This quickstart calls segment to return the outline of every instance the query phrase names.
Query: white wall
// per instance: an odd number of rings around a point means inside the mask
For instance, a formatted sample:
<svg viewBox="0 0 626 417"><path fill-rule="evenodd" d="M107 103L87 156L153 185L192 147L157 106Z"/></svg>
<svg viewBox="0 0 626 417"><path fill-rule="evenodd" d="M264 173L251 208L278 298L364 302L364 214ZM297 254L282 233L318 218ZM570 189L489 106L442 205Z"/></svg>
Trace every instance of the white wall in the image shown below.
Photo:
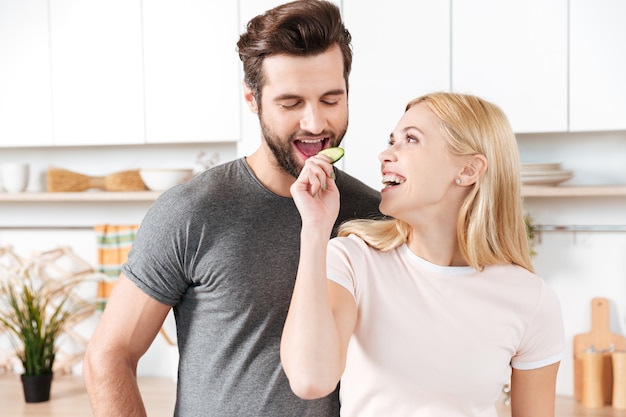
<svg viewBox="0 0 626 417"><path fill-rule="evenodd" d="M604 297L610 299L612 306L611 328L614 333L626 335L626 232L549 231L539 233L535 249L537 254L533 261L536 271L559 295L564 316L567 352L561 365L557 385L557 393L565 395L573 395L573 336L591 331L591 298ZM601 185L626 184L626 132L591 132L571 134L549 134L517 135L523 162L562 162L563 168L574 171L574 177L562 185ZM626 197L609 197L549 198L526 198L525 207L535 224L546 225L599 226L626 225Z"/></svg>

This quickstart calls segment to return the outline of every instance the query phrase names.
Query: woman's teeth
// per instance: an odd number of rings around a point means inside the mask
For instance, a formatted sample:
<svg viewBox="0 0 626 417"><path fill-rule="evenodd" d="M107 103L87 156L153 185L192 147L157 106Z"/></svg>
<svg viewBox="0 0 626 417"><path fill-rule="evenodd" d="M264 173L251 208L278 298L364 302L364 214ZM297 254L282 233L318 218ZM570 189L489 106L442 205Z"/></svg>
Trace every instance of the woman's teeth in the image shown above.
<svg viewBox="0 0 626 417"><path fill-rule="evenodd" d="M406 181L403 178L395 175L383 175L382 182L384 185L388 187L401 184Z"/></svg>

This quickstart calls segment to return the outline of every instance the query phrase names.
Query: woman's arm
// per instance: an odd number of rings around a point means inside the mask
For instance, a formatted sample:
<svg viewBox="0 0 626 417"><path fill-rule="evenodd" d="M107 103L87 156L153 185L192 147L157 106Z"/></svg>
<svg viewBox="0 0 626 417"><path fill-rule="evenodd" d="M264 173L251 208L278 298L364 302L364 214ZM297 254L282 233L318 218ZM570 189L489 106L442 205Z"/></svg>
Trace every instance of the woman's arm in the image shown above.
<svg viewBox="0 0 626 417"><path fill-rule="evenodd" d="M325 157L311 157L307 162L300 176L291 188L292 195L302 217L300 259L295 286L281 341L281 360L292 389L296 395L306 399L321 398L334 390L344 369L347 347L356 319L356 306L351 294L344 288L326 279L326 251L332 228L339 210L339 193L330 175L332 168Z"/></svg>
<svg viewBox="0 0 626 417"><path fill-rule="evenodd" d="M555 391L557 374L560 362L552 364L541 368L530 370L521 370L513 369L511 380L511 403L512 417L555 417Z"/></svg>

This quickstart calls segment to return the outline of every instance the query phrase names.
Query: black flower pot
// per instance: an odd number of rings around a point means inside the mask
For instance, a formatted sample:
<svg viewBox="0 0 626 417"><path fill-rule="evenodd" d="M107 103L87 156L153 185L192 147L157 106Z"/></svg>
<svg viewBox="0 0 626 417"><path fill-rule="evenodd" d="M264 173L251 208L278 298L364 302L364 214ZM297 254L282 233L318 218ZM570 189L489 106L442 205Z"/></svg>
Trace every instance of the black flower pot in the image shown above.
<svg viewBox="0 0 626 417"><path fill-rule="evenodd" d="M23 386L25 401L28 403L44 402L49 400L50 396L51 385L53 374L46 374L44 375L21 375L21 378Z"/></svg>

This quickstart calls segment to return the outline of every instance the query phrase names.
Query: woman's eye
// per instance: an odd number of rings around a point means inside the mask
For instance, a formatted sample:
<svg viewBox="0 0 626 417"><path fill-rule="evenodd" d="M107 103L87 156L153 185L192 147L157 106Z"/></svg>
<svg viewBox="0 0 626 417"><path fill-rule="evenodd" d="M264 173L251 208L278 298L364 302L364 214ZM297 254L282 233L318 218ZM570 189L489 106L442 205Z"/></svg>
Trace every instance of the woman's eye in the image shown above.
<svg viewBox="0 0 626 417"><path fill-rule="evenodd" d="M416 138L412 136L407 136L406 140L407 140L408 143L415 143L419 142L419 139Z"/></svg>

